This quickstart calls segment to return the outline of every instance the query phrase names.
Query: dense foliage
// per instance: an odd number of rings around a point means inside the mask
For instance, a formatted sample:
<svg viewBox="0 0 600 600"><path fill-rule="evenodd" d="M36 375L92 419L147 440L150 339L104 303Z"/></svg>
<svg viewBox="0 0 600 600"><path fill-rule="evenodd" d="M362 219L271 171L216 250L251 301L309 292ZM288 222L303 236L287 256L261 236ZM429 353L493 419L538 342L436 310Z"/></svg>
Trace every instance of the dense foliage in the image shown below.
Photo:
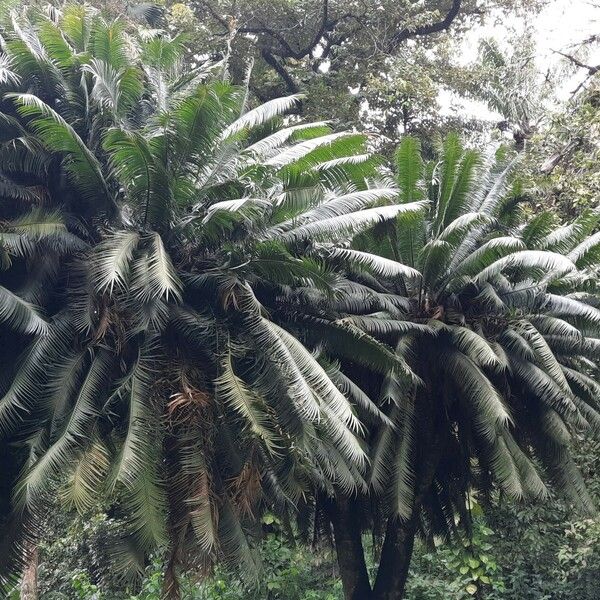
<svg viewBox="0 0 600 600"><path fill-rule="evenodd" d="M443 543L433 549L420 542L416 547L406 596L414 600L444 600L448 598L471 598L468 587L483 577L489 579L485 598L504 600L515 598L565 600L574 596L581 600L593 600L596 596L595 580L600 559L597 549L599 540L598 518L578 520L568 505L560 501L544 504L518 504L496 497L490 505L473 504L476 516L472 537L466 543ZM64 510L52 516L47 542L42 545L40 563L40 594L42 598L78 600L116 600L135 595L138 600L158 600L164 571L158 560L148 566L142 583L127 591L127 585L110 568L110 541L118 532L118 525L103 512L82 519ZM192 573L183 577L184 598L208 600L270 599L341 600L343 596L331 547L327 545L306 547L285 533L276 517L267 514L262 523L265 538L259 547L260 559L265 569L258 589L228 571L220 570L202 583ZM598 501L599 492L597 443L587 443L578 448L576 458L582 465L592 496ZM367 555L369 570L373 569L370 551Z"/></svg>
<svg viewBox="0 0 600 600"><path fill-rule="evenodd" d="M527 59L532 47L523 39L511 55L490 43L483 45L472 81L463 80L465 93L483 100L505 117L512 143L480 152L453 133L424 139L404 135L390 162L371 151L390 146L323 121L306 122L292 115L307 99L300 93L276 98L244 64L256 49L292 92L298 88L287 70L338 61L342 94L348 96L347 60L372 51L360 77L369 75L365 118L390 140L413 129L424 135L435 121L437 84L431 57L449 48L420 42L402 58L404 42L479 19L476 6L452 1L445 18L420 6L414 14L371 14L338 16L338 3L285 7L284 22L301 10L321 14L320 35L304 53L286 50L302 43L263 25L263 4L238 6L239 14L221 17L221 6L202 3L218 26L225 27L226 50L218 57L199 29L180 34L187 16L148 5L131 7L117 20L85 4L2 6L0 69L0 338L0 448L6 467L0 492L0 582L6 591L23 572L23 599L36 591L38 570L46 598L273 598L371 600L452 597L557 597L571 589L586 598L597 563L594 470L600 431L598 353L600 341L600 212L594 204L593 180L574 206L586 206L568 219L542 207L544 187L532 164L553 143L564 151L541 166L544 178L576 163L578 176L592 169L578 150L595 147L593 90L573 104L578 128L542 141L536 133L551 80L537 89ZM549 568L536 578L529 554L515 551L515 523L528 528L530 555ZM534 533L538 522L549 528L543 540ZM577 178L566 196L576 196Z"/></svg>
<svg viewBox="0 0 600 600"><path fill-rule="evenodd" d="M352 182L363 172L362 137L346 133L331 133L323 123L261 128L299 100L285 97L247 111L245 92L218 81L203 83L207 68L181 72L179 39L151 38L133 47L120 22L107 22L84 6L72 6L22 25L15 19L6 33L3 116L5 196L3 230L2 318L4 326L34 340L6 384L0 406L2 432L28 445L26 467L16 487L15 508L29 530L58 479L70 479L65 493L76 508L85 509L99 493L118 493L131 526L123 559L135 564L135 551L143 551L170 542L173 562L181 560L190 534L201 557L232 553L251 566L253 560L239 522L261 510L262 499L286 506L308 490L311 479L336 482L342 461L356 469L364 463L364 453L355 437L360 427L348 401L305 347L268 316L290 303L288 290L331 287L335 273L305 247L308 236L330 242L385 217L420 210L420 205L392 205L321 221L319 204L363 207L394 194L385 187L359 191Z"/></svg>

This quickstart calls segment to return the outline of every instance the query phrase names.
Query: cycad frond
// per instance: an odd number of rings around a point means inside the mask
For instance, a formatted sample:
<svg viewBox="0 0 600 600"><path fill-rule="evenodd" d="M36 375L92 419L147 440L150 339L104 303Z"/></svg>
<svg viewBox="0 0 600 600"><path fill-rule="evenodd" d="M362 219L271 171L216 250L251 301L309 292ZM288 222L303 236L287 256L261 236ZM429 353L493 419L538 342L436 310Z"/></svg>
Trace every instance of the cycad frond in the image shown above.
<svg viewBox="0 0 600 600"><path fill-rule="evenodd" d="M139 234L134 231L120 231L107 238L98 249L94 258L94 273L97 290L111 292L116 288L127 288L131 271L131 264L134 252L140 240Z"/></svg>
<svg viewBox="0 0 600 600"><path fill-rule="evenodd" d="M295 106L304 97L301 93L289 96L275 99L268 101L249 111L244 114L235 121L225 128L221 135L221 139L225 140L244 130L250 130L259 126L283 114Z"/></svg>
<svg viewBox="0 0 600 600"><path fill-rule="evenodd" d="M425 209L427 203L419 202L409 204L385 206L367 209L357 212L350 213L335 217L327 218L320 221L299 226L285 233L281 236L284 241L295 241L308 238L335 240L350 234L355 234L376 224L396 218L400 213L418 213Z"/></svg>
<svg viewBox="0 0 600 600"><path fill-rule="evenodd" d="M9 94L8 98L13 99L19 112L23 117L31 118L31 126L39 137L43 144L52 152L63 153L67 160L66 168L83 195L89 198L97 198L99 193L106 204L111 205L113 200L102 172L101 166L98 160L71 126L59 114L37 97L31 94Z"/></svg>
<svg viewBox="0 0 600 600"><path fill-rule="evenodd" d="M26 334L43 335L48 331L48 324L38 313L35 307L4 287L0 286L0 323L6 324L10 328L18 332Z"/></svg>

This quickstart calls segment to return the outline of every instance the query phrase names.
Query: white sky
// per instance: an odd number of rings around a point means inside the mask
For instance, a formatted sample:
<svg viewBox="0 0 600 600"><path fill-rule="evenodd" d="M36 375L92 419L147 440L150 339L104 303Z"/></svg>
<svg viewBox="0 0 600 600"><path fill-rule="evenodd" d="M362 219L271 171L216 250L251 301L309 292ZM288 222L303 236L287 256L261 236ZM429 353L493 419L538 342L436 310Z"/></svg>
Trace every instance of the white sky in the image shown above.
<svg viewBox="0 0 600 600"><path fill-rule="evenodd" d="M574 46L594 34L600 34L600 0L594 5L593 0L552 0L535 18L531 18L527 21L517 18L506 24L499 19L496 23L489 23L482 27L476 28L467 33L460 60L461 64L467 64L475 59L479 40L485 37L493 37L502 42L510 33L510 28L514 31L522 31L528 24L534 28L537 49L536 59L540 73L547 71L548 67L558 66L562 59L554 50L570 53L574 52ZM462 100L458 103L456 97L448 91L442 91L438 97L443 113L450 114L456 111L473 114L483 119L497 120L498 116L493 114L481 103ZM566 100L585 75L585 71L581 70L572 77L566 77L557 93L558 100ZM591 65L600 64L600 45L597 45L583 61Z"/></svg>

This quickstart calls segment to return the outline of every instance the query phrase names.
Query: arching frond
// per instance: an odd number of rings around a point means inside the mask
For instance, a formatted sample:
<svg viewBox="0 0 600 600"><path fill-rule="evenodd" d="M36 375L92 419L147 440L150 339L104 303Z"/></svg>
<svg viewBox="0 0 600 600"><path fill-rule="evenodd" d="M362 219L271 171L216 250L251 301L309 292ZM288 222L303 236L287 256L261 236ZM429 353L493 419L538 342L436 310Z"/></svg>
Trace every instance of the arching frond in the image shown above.
<svg viewBox="0 0 600 600"><path fill-rule="evenodd" d="M134 252L140 240L138 232L123 230L115 233L104 241L98 249L94 258L94 271L96 286L99 291L107 291L111 293L115 287L123 288L127 287L131 271L131 264Z"/></svg>
<svg viewBox="0 0 600 600"><path fill-rule="evenodd" d="M38 135L43 144L52 152L64 153L67 160L66 167L75 184L81 191L83 195L89 198L98 198L99 194L109 206L113 201L112 196L108 189L99 161L89 149L70 124L54 110L37 97L31 94L8 94L9 98L13 99L21 116L31 118L31 126Z"/></svg>
<svg viewBox="0 0 600 600"><path fill-rule="evenodd" d="M6 288L0 286L0 323L3 323L13 330L27 334L45 334L48 330L48 324L38 313L37 309L31 304L22 299Z"/></svg>
<svg viewBox="0 0 600 600"><path fill-rule="evenodd" d="M246 129L251 129L260 126L278 116L283 114L295 106L304 97L301 93L289 96L275 99L268 101L249 111L244 114L226 128L221 135L221 139L227 139Z"/></svg>
<svg viewBox="0 0 600 600"><path fill-rule="evenodd" d="M400 213L417 212L424 210L426 204L421 202L401 205L392 205L367 209L361 211L324 219L320 221L302 225L282 234L281 238L285 241L294 241L307 238L318 239L338 239L352 233L357 233L377 223L396 218Z"/></svg>

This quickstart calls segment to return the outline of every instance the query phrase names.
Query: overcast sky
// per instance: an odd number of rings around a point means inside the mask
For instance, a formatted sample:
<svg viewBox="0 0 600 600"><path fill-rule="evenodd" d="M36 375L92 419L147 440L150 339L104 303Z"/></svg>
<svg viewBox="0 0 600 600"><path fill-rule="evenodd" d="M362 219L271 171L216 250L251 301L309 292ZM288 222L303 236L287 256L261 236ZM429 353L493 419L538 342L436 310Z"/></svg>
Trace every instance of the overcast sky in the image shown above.
<svg viewBox="0 0 600 600"><path fill-rule="evenodd" d="M521 31L528 26L533 27L536 43L536 59L540 73L544 73L550 66L558 66L562 59L555 51L573 53L578 44L592 35L600 33L600 0L596 3L592 0L551 0L537 16L526 21L522 19L514 19L506 25L501 19L495 23L490 22L484 26L473 29L466 35L460 63L467 64L475 59L479 40L486 37L493 37L502 42L513 31ZM557 93L559 99L566 100L586 74L584 69L572 76L565 76ZM492 113L481 103L460 100L460 112L467 112L485 119L497 120L497 116ZM456 97L447 92L441 92L439 98L443 112L449 113L458 106ZM584 62L593 65L600 64L600 45L593 47Z"/></svg>

